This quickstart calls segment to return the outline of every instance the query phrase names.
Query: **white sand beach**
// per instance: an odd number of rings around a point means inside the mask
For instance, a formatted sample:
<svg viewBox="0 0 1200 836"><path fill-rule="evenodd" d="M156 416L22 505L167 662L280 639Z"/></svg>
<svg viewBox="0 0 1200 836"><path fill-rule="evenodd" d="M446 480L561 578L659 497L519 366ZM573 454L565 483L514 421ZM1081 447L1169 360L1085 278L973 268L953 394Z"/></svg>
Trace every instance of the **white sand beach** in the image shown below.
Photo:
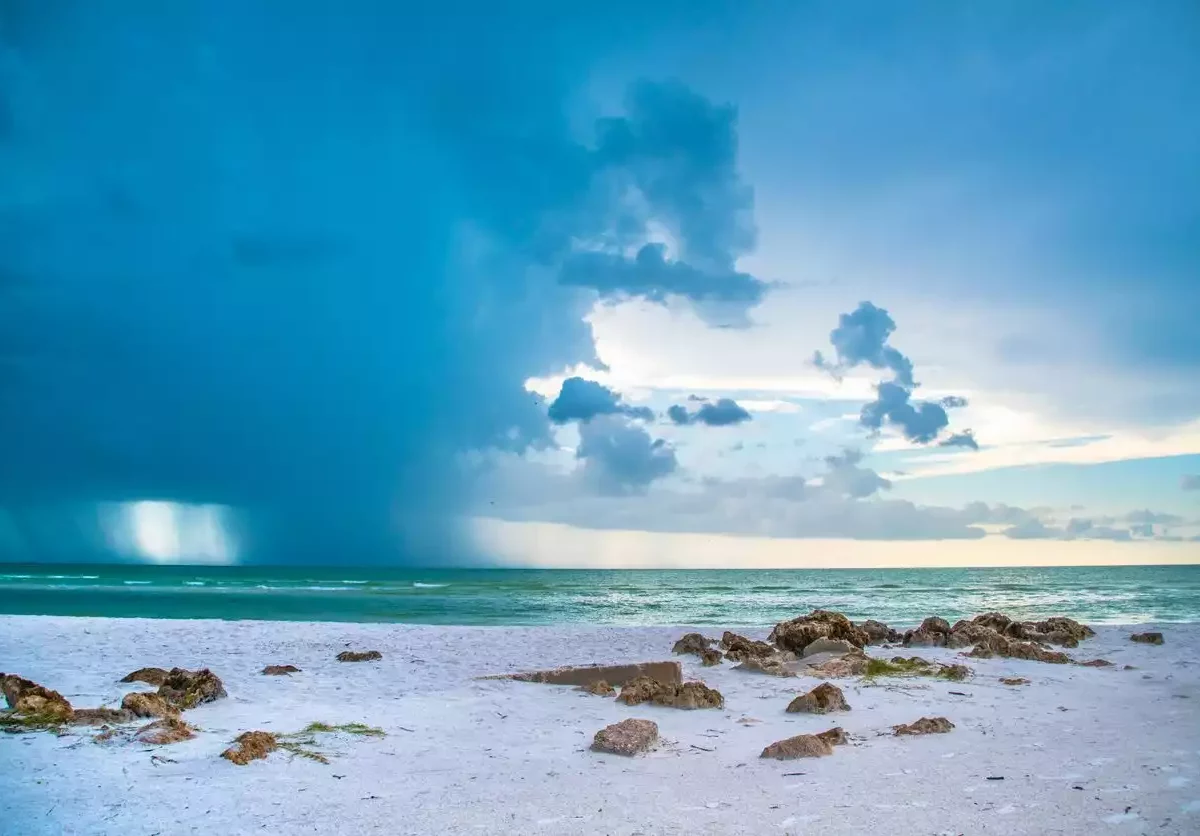
<svg viewBox="0 0 1200 836"><path fill-rule="evenodd" d="M465 628L329 623L185 621L12 616L0 618L0 667L62 692L76 707L118 706L125 692L150 688L117 680L140 666L210 668L223 679L229 697L186 711L185 719L201 731L195 739L167 746L93 742L94 729L0 735L0 830L3 834L368 833L407 834L841 834L1199 833L1200 823L1200 625L1138 625L1165 633L1163 647L1130 643L1131 628L1104 626L1069 654L1078 661L1104 657L1116 666L1100 669L1008 659L960 659L957 651L925 648L902 652L967 663L974 673L965 683L922 679L838 680L852 711L825 716L784 713L789 700L820 682L810 677L788 679L702 666L696 656L671 656L672 643L691 628L590 627ZM673 659L683 662L685 679L701 679L725 696L725 708L689 711L646 705L631 707L567 687L475 678L482 675L577 664ZM243 730L294 732L314 721L380 726L387 736L326 735L319 747L331 762L322 764L280 751L241 767L218 756ZM656 721L663 743L649 754L628 758L588 751L596 730L630 716ZM767 743L840 725L852 739L828 757L781 761L758 758ZM891 737L892 725L937 714L956 724L951 733L909 738ZM380 650L382 661L348 664L333 658L345 648ZM267 664L296 664L303 672L277 678L258 673ZM1032 684L1012 688L997 681L1002 676L1027 677ZM870 646L870 655L888 657L898 652ZM765 639L768 628L741 631Z"/></svg>

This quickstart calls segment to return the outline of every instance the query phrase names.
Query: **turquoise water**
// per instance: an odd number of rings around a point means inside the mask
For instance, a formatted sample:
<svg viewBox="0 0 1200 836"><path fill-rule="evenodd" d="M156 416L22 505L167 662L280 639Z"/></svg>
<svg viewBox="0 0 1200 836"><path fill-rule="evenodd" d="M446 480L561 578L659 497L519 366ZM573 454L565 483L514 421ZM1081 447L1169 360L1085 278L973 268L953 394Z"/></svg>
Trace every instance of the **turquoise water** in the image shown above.
<svg viewBox="0 0 1200 836"><path fill-rule="evenodd" d="M427 570L367 568L262 567L62 566L0 564L0 613L185 618L305 620L477 625L574 623L641 625L666 624L768 624L819 607L839 610L856 619L871 617L898 624L914 623L933 613L953 620L992 609L1029 617L1064 614L1088 621L1118 623L1200 621L1200 566L1070 567L1026 568L833 570Z"/></svg>

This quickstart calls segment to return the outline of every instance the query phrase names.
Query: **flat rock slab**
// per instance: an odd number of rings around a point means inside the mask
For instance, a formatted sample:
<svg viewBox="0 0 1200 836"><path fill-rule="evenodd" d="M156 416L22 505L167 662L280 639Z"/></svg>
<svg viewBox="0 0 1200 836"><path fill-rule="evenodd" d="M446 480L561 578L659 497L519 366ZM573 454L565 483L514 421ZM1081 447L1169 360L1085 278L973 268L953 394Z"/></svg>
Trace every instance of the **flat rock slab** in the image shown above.
<svg viewBox="0 0 1200 836"><path fill-rule="evenodd" d="M676 661L661 661L619 665L568 666L547 670L490 676L484 679L505 679L518 681L560 685L589 686L602 681L612 686L620 686L640 676L648 677L667 685L681 685L683 680L681 664Z"/></svg>
<svg viewBox="0 0 1200 836"><path fill-rule="evenodd" d="M644 752L653 747L658 741L658 728L656 723L643 719L628 719L606 727L595 734L592 749L596 751L628 756Z"/></svg>

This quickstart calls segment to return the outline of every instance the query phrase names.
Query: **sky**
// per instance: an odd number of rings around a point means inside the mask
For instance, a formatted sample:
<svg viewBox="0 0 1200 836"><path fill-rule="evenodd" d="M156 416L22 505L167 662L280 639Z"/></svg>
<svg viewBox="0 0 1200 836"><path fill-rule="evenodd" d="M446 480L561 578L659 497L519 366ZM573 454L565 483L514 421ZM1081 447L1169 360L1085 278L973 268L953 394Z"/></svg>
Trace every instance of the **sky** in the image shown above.
<svg viewBox="0 0 1200 836"><path fill-rule="evenodd" d="M0 560L539 566L858 566L1200 562L1200 11L1190 2L926 3L805 2L513 3L295 0L89 3L84 0L0 0Z"/></svg>

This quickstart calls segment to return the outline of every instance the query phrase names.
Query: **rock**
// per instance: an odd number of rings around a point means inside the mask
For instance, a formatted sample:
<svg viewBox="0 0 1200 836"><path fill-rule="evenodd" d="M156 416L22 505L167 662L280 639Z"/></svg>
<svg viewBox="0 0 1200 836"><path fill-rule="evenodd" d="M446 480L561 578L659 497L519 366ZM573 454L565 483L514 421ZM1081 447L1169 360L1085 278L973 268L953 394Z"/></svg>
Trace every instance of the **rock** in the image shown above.
<svg viewBox="0 0 1200 836"><path fill-rule="evenodd" d="M786 708L786 713L806 713L823 714L835 711L848 711L850 708L840 688L829 683L822 683L806 693L795 698Z"/></svg>
<svg viewBox="0 0 1200 836"><path fill-rule="evenodd" d="M194 729L183 721L175 718L164 718L143 726L136 732L135 737L139 742L149 745L166 745L184 741L195 737Z"/></svg>
<svg viewBox="0 0 1200 836"><path fill-rule="evenodd" d="M723 696L717 691L708 687L703 683L696 681L679 684L664 683L647 677L639 677L624 685L616 701L632 706L648 702L656 705L686 709L715 708L723 707L724 703Z"/></svg>
<svg viewBox="0 0 1200 836"><path fill-rule="evenodd" d="M767 657L748 657L740 664L734 667L735 670L785 677L796 677L796 672L786 667L786 662L791 661L790 656L777 654Z"/></svg>
<svg viewBox="0 0 1200 836"><path fill-rule="evenodd" d="M990 612L975 617L972 621L979 626L1003 633L1008 626L1012 623L1012 619L1002 613L996 612Z"/></svg>
<svg viewBox="0 0 1200 836"><path fill-rule="evenodd" d="M817 735L807 734L801 734L771 744L764 748L760 757L786 760L809 757L819 757L833 754L833 747L829 740Z"/></svg>
<svg viewBox="0 0 1200 836"><path fill-rule="evenodd" d="M863 652L859 651L840 657L833 658L817 664L810 664L806 671L810 675L824 679L849 678L863 675L866 671L870 660Z"/></svg>
<svg viewBox="0 0 1200 836"><path fill-rule="evenodd" d="M591 685L601 681L619 687L639 677L647 677L669 684L682 684L682 667L678 661L664 661L619 665L567 666L548 670L488 676L483 679L507 679L516 681L560 685L573 685L578 686Z"/></svg>
<svg viewBox="0 0 1200 836"><path fill-rule="evenodd" d="M238 765L246 765L252 760L265 758L268 754L278 748L277 740L274 734L263 731L249 731L238 736L232 746L221 753L222 757Z"/></svg>
<svg viewBox="0 0 1200 836"><path fill-rule="evenodd" d="M137 717L174 718L179 717L179 709L157 693L134 692L125 695L122 701L121 708L129 711Z"/></svg>
<svg viewBox="0 0 1200 836"><path fill-rule="evenodd" d="M700 654L703 666L708 667L716 666L720 664L722 660L722 655L719 651L712 649L704 649Z"/></svg>
<svg viewBox="0 0 1200 836"><path fill-rule="evenodd" d="M157 693L173 705L182 710L190 709L202 704L225 698L227 694L220 679L207 668L197 671L191 671L179 668L172 668Z"/></svg>
<svg viewBox="0 0 1200 836"><path fill-rule="evenodd" d="M946 645L948 632L935 631L931 631L923 629L919 629L905 634L903 642L905 647L938 647Z"/></svg>
<svg viewBox="0 0 1200 836"><path fill-rule="evenodd" d="M1056 664L1068 664L1071 660L1065 653L1048 650L1032 642L1021 642L996 634L980 639L968 656L975 658L991 658L995 656L1032 660Z"/></svg>
<svg viewBox="0 0 1200 836"><path fill-rule="evenodd" d="M0 674L0 690L2 690L9 708L18 713L28 715L36 715L49 719L66 719L70 717L73 710L69 701L58 692L47 688L37 683L14 674Z"/></svg>
<svg viewBox="0 0 1200 836"><path fill-rule="evenodd" d="M70 718L70 722L74 725L91 725L120 724L132 722L137 719L137 715L128 709L96 708L92 709L79 709L74 711Z"/></svg>
<svg viewBox="0 0 1200 836"><path fill-rule="evenodd" d="M1002 677L998 680L1003 684L1010 686L1030 685L1030 680L1022 677Z"/></svg>
<svg viewBox="0 0 1200 836"><path fill-rule="evenodd" d="M917 735L936 733L946 733L954 728L954 724L943 717L923 717L912 723L893 726L894 736Z"/></svg>
<svg viewBox="0 0 1200 836"><path fill-rule="evenodd" d="M840 745L844 745L848 743L848 737L845 732L841 727L835 727L814 735L833 746Z"/></svg>
<svg viewBox="0 0 1200 836"><path fill-rule="evenodd" d="M1051 617L1035 624L1038 631L1052 636L1064 635L1076 643L1096 635L1090 627L1072 619L1064 617ZM1062 643L1058 641L1050 641L1055 644Z"/></svg>
<svg viewBox="0 0 1200 836"><path fill-rule="evenodd" d="M591 748L596 751L626 756L631 756L649 750L658 742L658 728L656 723L648 720L631 718L608 726L596 733Z"/></svg>
<svg viewBox="0 0 1200 836"><path fill-rule="evenodd" d="M128 674L119 681L123 683L142 682L152 685L156 687L162 685L168 675L168 671L164 669L155 667L149 667L140 669Z"/></svg>
<svg viewBox="0 0 1200 836"><path fill-rule="evenodd" d="M881 622L873 620L868 620L857 626L868 636L868 644L880 644L897 641L900 639L899 633Z"/></svg>
<svg viewBox="0 0 1200 836"><path fill-rule="evenodd" d="M950 632L951 628L948 621L939 617L927 617L918 628L918 632L929 632L946 634Z"/></svg>
<svg viewBox="0 0 1200 836"><path fill-rule="evenodd" d="M1162 632L1145 632L1131 635L1131 641L1139 643L1161 645L1165 642Z"/></svg>
<svg viewBox="0 0 1200 836"><path fill-rule="evenodd" d="M577 690L581 690L596 696L609 696L615 693L615 688L604 680L600 680L591 684L578 686Z"/></svg>
<svg viewBox="0 0 1200 836"><path fill-rule="evenodd" d="M343 651L337 654L336 659L341 662L353 662L374 661L381 660L383 657L379 651L373 650L360 652L352 651Z"/></svg>
<svg viewBox="0 0 1200 836"><path fill-rule="evenodd" d="M712 641L706 638L701 633L687 633L675 643L671 651L676 654L686 654L701 655L704 651L708 650Z"/></svg>
<svg viewBox="0 0 1200 836"><path fill-rule="evenodd" d="M821 653L827 653L844 654L857 649L856 646L843 639L839 639L819 638L805 647L800 655L804 657L812 656Z"/></svg>
<svg viewBox="0 0 1200 836"><path fill-rule="evenodd" d="M725 631L720 645L726 650L726 658L735 661L743 661L753 658L763 658L772 656L777 653L776 649L767 643L750 639L732 632Z"/></svg>
<svg viewBox="0 0 1200 836"><path fill-rule="evenodd" d="M297 672L303 672L297 667L289 664L287 665L269 665L260 672L264 675L271 675L275 676L286 675Z"/></svg>
<svg viewBox="0 0 1200 836"><path fill-rule="evenodd" d="M811 614L777 624L770 635L769 640L774 642L781 649L799 653L819 638L842 639L859 648L865 647L869 640L869 636L865 631L858 628L843 614L824 610L814 610Z"/></svg>
<svg viewBox="0 0 1200 836"><path fill-rule="evenodd" d="M1035 635L1031 636L1032 639L1045 644L1056 645L1070 648L1074 648L1078 646L1078 639L1066 632L1062 631L1053 631L1051 632L1041 632Z"/></svg>
<svg viewBox="0 0 1200 836"><path fill-rule="evenodd" d="M1095 659L1085 662L1080 662L1080 666L1097 668L1114 666L1114 663L1104 659Z"/></svg>

